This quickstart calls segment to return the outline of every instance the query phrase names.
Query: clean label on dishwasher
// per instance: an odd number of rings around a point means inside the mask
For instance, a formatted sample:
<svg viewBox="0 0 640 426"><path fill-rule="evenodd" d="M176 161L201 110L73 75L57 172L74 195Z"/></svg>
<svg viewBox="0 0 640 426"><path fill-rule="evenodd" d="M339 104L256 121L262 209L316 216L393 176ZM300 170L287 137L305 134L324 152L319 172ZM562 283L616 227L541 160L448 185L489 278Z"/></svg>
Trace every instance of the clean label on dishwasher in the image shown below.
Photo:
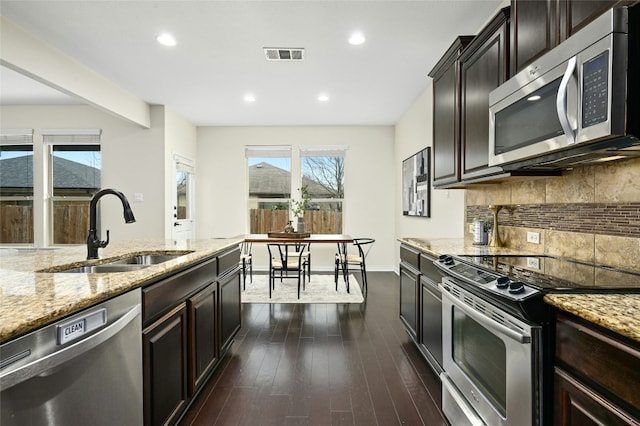
<svg viewBox="0 0 640 426"><path fill-rule="evenodd" d="M103 308L85 315L79 318L77 318L71 321L57 326L57 330L58 346L74 340L95 329L102 326L107 323L106 309Z"/></svg>

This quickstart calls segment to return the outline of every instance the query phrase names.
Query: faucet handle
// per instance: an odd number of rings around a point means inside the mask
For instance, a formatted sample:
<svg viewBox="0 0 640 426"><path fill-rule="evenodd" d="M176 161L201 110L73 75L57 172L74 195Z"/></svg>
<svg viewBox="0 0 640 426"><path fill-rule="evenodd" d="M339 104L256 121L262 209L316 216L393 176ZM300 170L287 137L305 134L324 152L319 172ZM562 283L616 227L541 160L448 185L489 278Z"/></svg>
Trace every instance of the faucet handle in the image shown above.
<svg viewBox="0 0 640 426"><path fill-rule="evenodd" d="M108 245L109 241L109 230L106 231L107 237L107 239L99 242L99 246L100 248L104 248Z"/></svg>

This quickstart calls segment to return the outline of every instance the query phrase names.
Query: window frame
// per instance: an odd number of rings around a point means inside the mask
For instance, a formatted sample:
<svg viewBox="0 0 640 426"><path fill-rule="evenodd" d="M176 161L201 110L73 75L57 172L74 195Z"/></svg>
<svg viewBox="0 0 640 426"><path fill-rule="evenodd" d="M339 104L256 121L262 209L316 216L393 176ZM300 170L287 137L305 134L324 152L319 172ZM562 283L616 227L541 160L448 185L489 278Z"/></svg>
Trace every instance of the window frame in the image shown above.
<svg viewBox="0 0 640 426"><path fill-rule="evenodd" d="M348 148L346 145L307 145L299 147L300 175L300 179L301 185L305 185L305 178L308 180L314 180L305 176L304 157L338 157L342 158L341 184L337 190L342 192L341 197L331 198L311 197L310 203L320 205L325 204L339 204L340 208L336 210L330 208L329 211L338 211L340 214L340 228L335 233L341 234L344 233L345 195L345 172L346 156ZM298 201L299 199L299 190L298 192ZM317 210L323 210L322 208Z"/></svg>
<svg viewBox="0 0 640 426"><path fill-rule="evenodd" d="M33 140L33 129L2 129L0 132L0 146L5 147L24 147L23 149L7 150L17 152L19 151L30 152L31 158L31 171L33 176L35 169L35 156ZM0 245L5 246L34 246L36 237L35 234L35 177L31 185L31 195L3 195L0 191L0 204L6 201L10 202L14 201L19 202L23 202L31 205L31 213L32 219L30 225L30 229L31 241L11 242L4 242L0 241Z"/></svg>
<svg viewBox="0 0 640 426"><path fill-rule="evenodd" d="M55 241L55 210L56 202L64 201L69 202L81 202L89 204L94 195L102 189L102 176L100 176L100 181L98 187L88 195L56 195L54 185L54 167L55 147L74 147L97 146L100 153L100 171L102 171L102 162L101 129L42 129L43 141L43 149L47 164L45 200L48 211L47 217L48 239L49 246L66 246L83 244L86 236L82 237L81 241L73 242L59 242ZM99 210L97 220L99 225L100 217Z"/></svg>

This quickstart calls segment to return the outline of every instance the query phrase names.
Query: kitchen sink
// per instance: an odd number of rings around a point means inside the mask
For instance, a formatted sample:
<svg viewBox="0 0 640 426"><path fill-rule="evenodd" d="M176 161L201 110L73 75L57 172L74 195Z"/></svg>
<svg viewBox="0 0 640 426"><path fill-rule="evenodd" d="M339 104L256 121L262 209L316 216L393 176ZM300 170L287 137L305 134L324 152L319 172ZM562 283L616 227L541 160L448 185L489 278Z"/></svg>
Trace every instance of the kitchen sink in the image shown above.
<svg viewBox="0 0 640 426"><path fill-rule="evenodd" d="M108 263L108 265L143 265L148 266L157 264L172 260L191 252L180 252L178 253L170 253L168 254L164 253L160 254L156 253L152 254L141 254L113 261Z"/></svg>
<svg viewBox="0 0 640 426"><path fill-rule="evenodd" d="M96 261L88 261L83 264L62 265L41 270L36 272L53 273L109 273L132 272L179 258L193 252L191 251L173 251L171 252L163 252L141 253L111 260L106 260L102 263L97 264Z"/></svg>
<svg viewBox="0 0 640 426"><path fill-rule="evenodd" d="M81 266L58 271L56 272L63 273L109 273L130 272L140 270L145 268L151 266L150 264L146 265L134 264L105 264L101 265L93 265Z"/></svg>

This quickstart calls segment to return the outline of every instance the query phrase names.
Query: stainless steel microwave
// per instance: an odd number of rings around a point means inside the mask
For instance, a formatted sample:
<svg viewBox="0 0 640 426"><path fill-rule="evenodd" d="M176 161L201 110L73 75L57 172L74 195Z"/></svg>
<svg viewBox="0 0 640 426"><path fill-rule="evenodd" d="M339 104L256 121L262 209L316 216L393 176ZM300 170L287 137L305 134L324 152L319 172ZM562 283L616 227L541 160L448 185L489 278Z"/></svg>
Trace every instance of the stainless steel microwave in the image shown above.
<svg viewBox="0 0 640 426"><path fill-rule="evenodd" d="M501 166L504 170L561 168L640 155L640 107L640 74L639 21L640 8L619 7L610 10L550 51L490 93L489 166Z"/></svg>

